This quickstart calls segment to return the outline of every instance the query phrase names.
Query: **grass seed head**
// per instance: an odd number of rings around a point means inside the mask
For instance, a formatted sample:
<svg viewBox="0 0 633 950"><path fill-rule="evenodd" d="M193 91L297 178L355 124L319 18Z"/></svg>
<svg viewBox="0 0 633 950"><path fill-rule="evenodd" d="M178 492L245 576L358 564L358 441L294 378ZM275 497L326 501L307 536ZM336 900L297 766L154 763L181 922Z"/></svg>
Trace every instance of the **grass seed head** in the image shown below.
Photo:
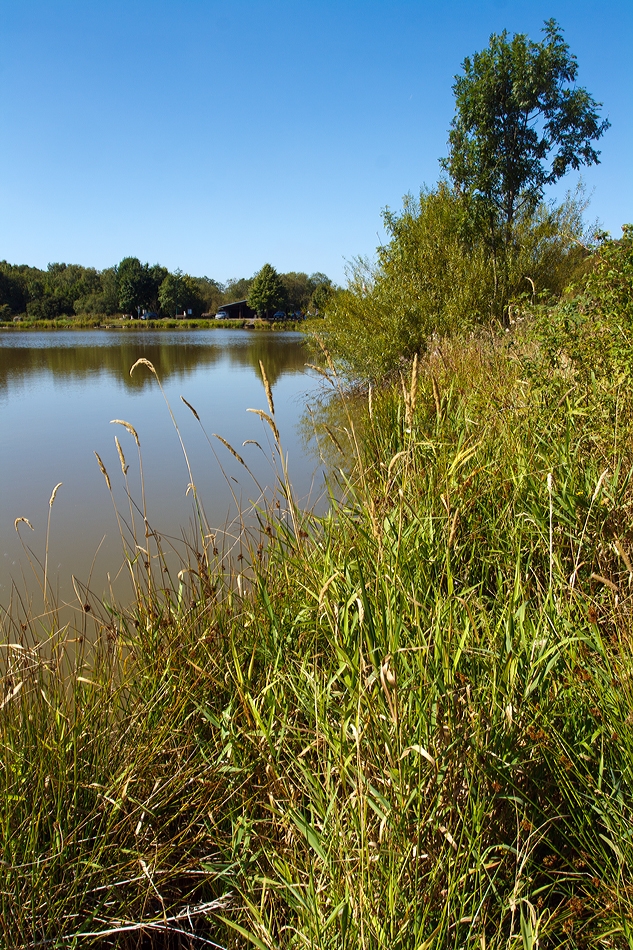
<svg viewBox="0 0 633 950"><path fill-rule="evenodd" d="M107 487L111 492L111 483L106 469L99 454L95 451L94 453L98 462L101 471L105 479Z"/></svg>
<svg viewBox="0 0 633 950"><path fill-rule="evenodd" d="M193 406L186 400L184 396L180 396L182 402L188 407L193 414L197 421L200 422L200 418L197 412Z"/></svg>
<svg viewBox="0 0 633 950"><path fill-rule="evenodd" d="M61 486L63 483L59 482L54 488L50 497L49 502L49 508L52 508L58 490Z"/></svg>
<svg viewBox="0 0 633 950"><path fill-rule="evenodd" d="M134 438L138 448L140 448L140 443L138 435L134 427L129 423L123 420L117 419L110 420L110 424L117 424L121 425L125 428L132 434Z"/></svg>
<svg viewBox="0 0 633 950"><path fill-rule="evenodd" d="M250 408L246 411L252 412L258 415L263 419L267 421L270 426L277 444L280 442L280 437L278 429L275 422L271 416L263 410Z"/></svg>
<svg viewBox="0 0 633 950"><path fill-rule="evenodd" d="M268 404L271 416L274 416L274 406L271 387L265 371L263 362L260 359L259 364L263 382Z"/></svg>
<svg viewBox="0 0 633 950"><path fill-rule="evenodd" d="M130 370L130 376L132 376L134 371L139 365L143 365L147 366L152 373L157 376L155 368L149 360L145 358L139 358L133 365Z"/></svg>
<svg viewBox="0 0 633 950"><path fill-rule="evenodd" d="M126 463L125 457L122 448L118 439L115 435L115 442L120 461L122 472L124 476L126 475L129 467Z"/></svg>
<svg viewBox="0 0 633 950"><path fill-rule="evenodd" d="M221 436L213 432L214 437L218 439L242 465L246 467L246 464L243 459L230 444L230 443Z"/></svg>
<svg viewBox="0 0 633 950"><path fill-rule="evenodd" d="M442 413L441 400L441 396L439 386L434 374L431 375L433 393L436 411L436 417L439 419Z"/></svg>
<svg viewBox="0 0 633 950"><path fill-rule="evenodd" d="M25 517L19 516L21 517L16 518L14 522L14 526L16 531L18 531L18 527L19 523L24 523L33 531L35 530L29 520Z"/></svg>

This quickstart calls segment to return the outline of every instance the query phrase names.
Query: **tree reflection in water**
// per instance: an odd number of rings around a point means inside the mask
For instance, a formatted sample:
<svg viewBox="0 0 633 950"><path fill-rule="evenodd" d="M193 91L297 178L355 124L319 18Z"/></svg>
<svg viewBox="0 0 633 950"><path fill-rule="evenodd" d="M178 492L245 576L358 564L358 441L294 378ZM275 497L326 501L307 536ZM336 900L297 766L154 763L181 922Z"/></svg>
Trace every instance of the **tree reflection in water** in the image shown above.
<svg viewBox="0 0 633 950"><path fill-rule="evenodd" d="M126 330L118 331L7 331L0 336L0 393L36 374L47 373L61 379L80 379L105 374L130 389L141 389L152 381L142 374L129 375L129 368L140 356L152 361L163 383L174 377L182 379L201 367L211 367L220 360L227 361L236 366L251 366L259 375L259 361L263 361L270 381L274 386L283 373L303 372L306 357L300 333L284 334L281 347L279 333L271 331L220 330L183 332Z"/></svg>
<svg viewBox="0 0 633 950"><path fill-rule="evenodd" d="M275 394L276 416L297 497L310 507L322 491L322 478L309 434L298 427L308 394L318 384L305 373L306 356L301 334L223 329L205 331L53 331L0 333L0 408L3 473L0 526L0 604L7 604L13 578L21 588L37 591L13 526L14 518L27 517L36 531L26 533L37 557L41 556L52 486L62 481L53 512L49 572L62 599L74 599L71 574L84 581L92 574L94 588L102 595L106 575L117 576L121 563L121 544L111 502L93 454L97 450L110 476L118 508L128 508L113 436L118 434L126 455L132 494L137 504L141 493L136 449L125 432L113 432L110 419L125 419L139 431L150 524L165 538L179 539L191 524L191 495L186 494L189 478L178 439L152 374L141 367L130 377L130 368L140 357L152 361L178 420L199 492L211 524L220 528L236 517L235 501L246 509L258 496L254 480L219 443L213 445L222 466L221 472L193 414L180 402L181 394L196 408L208 433L217 432L243 454L258 483L265 486L276 484L270 429L246 409L267 407L258 362L263 363ZM241 447L244 440L260 442L263 452L252 444Z"/></svg>

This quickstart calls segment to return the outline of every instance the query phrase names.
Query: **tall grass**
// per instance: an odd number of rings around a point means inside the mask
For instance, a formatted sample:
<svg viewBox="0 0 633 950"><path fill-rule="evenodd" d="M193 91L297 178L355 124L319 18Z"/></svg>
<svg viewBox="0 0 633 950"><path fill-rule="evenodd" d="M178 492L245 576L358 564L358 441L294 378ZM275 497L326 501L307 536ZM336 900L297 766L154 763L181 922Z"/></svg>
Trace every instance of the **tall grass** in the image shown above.
<svg viewBox="0 0 633 950"><path fill-rule="evenodd" d="M5 616L2 745L0 930L5 946L198 946L286 948L442 948L633 947L631 564L631 388L608 377L575 379L571 368L544 371L531 344L504 339L442 342L396 386L347 399L321 427L340 468L326 517L299 511L288 482L269 385L261 422L272 435L279 479L273 499L259 498L260 532L244 532L241 559L229 569L201 531L178 578L139 584L132 608L93 607L75 634L52 627L48 643L35 642L28 617Z"/></svg>

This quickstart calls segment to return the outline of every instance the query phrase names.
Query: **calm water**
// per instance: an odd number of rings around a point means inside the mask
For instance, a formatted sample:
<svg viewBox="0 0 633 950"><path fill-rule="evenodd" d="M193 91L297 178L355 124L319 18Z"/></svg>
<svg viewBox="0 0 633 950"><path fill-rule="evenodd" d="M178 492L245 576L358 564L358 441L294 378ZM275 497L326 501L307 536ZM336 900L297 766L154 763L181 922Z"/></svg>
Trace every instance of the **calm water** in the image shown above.
<svg viewBox="0 0 633 950"><path fill-rule="evenodd" d="M53 486L62 481L50 516L49 575L61 601L74 600L71 574L90 586L96 596L103 596L122 564L121 544L112 502L93 452L98 451L110 476L118 505L124 512L127 506L114 438L117 434L130 467L129 476L134 500L141 502L137 455L133 437L121 427L109 424L112 419L125 419L137 429L142 451L149 523L165 538L179 539L192 521L191 499L186 497L189 478L178 437L155 379L145 367L139 367L130 379L129 368L141 356L155 365L183 436L198 490L211 525L222 527L237 514L227 482L195 418L179 397L184 396L196 409L241 503L245 506L259 494L249 475L211 433L221 434L241 453L262 485L271 485L276 477L270 463L269 428L247 408L268 409L258 366L262 359L273 388L276 416L297 497L311 504L319 496L324 479L312 446L306 445L298 427L308 394L316 389L316 380L307 374L300 334L221 330L204 331L72 331L0 333L0 441L2 456L2 489L0 497L0 605L6 606L12 594L12 582L37 599L38 584L14 528L15 517L28 517L35 531L22 524L19 532L37 558L44 559L49 500ZM258 440L265 452L253 445L241 446L246 439Z"/></svg>

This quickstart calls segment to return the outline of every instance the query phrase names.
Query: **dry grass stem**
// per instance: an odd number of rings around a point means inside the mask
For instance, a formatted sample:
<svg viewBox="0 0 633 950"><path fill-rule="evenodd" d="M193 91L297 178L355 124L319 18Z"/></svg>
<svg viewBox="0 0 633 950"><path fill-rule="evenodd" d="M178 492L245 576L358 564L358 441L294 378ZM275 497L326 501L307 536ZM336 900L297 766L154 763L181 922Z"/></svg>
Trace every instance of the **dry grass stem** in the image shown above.
<svg viewBox="0 0 633 950"><path fill-rule="evenodd" d="M324 378L329 383L333 386L336 386L336 382L328 372L321 367L317 365L309 363L304 364L307 368L311 369Z"/></svg>
<svg viewBox="0 0 633 950"><path fill-rule="evenodd" d="M441 399L439 385L436 378L434 374L431 374L432 388L434 398L436 414L437 419L440 419L442 414Z"/></svg>

